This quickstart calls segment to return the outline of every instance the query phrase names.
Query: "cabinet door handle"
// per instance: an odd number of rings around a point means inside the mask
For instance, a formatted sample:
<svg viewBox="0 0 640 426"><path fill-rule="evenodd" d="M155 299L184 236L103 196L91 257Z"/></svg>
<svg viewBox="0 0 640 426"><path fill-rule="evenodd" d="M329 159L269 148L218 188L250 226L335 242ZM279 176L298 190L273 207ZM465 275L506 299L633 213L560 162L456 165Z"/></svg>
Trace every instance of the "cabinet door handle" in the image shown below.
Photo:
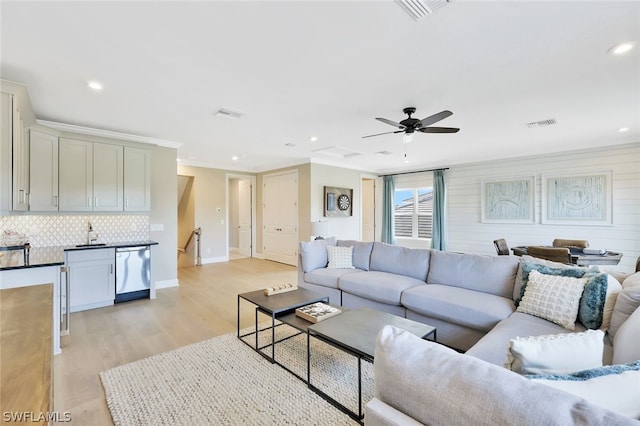
<svg viewBox="0 0 640 426"><path fill-rule="evenodd" d="M53 205L56 207L58 207L58 197L59 196L55 195L53 197Z"/></svg>
<svg viewBox="0 0 640 426"><path fill-rule="evenodd" d="M25 201L24 194L24 190L19 190L19 203L24 203Z"/></svg>
<svg viewBox="0 0 640 426"><path fill-rule="evenodd" d="M98 197L95 197L94 200L94 206L97 207L98 207L99 203L98 205Z"/></svg>
<svg viewBox="0 0 640 426"><path fill-rule="evenodd" d="M110 264L110 274L113 274L114 270L113 264Z"/></svg>
<svg viewBox="0 0 640 426"><path fill-rule="evenodd" d="M88 195L87 200L88 207L91 207L92 206L91 202L92 202L90 195L89 197Z"/></svg>
<svg viewBox="0 0 640 426"><path fill-rule="evenodd" d="M128 208L129 206L129 202L128 197L125 197L125 207Z"/></svg>

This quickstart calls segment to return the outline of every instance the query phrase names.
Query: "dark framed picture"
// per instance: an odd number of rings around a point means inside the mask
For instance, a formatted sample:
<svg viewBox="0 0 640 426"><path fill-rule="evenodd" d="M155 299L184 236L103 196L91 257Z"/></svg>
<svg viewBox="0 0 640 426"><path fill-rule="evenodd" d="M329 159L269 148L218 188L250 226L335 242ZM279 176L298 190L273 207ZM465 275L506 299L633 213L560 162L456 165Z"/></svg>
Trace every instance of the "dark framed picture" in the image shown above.
<svg viewBox="0 0 640 426"><path fill-rule="evenodd" d="M324 217L345 217L352 216L352 205L353 189L332 187L324 186Z"/></svg>

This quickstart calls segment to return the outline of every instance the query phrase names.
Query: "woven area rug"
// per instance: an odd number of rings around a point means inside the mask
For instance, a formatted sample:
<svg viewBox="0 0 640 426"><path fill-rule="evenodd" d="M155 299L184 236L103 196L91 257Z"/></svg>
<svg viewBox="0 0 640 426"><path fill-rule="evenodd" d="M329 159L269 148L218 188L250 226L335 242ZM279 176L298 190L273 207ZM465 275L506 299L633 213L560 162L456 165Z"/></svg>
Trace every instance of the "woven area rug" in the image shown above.
<svg viewBox="0 0 640 426"><path fill-rule="evenodd" d="M161 424L182 425L265 425L280 424L303 425L352 425L357 423L309 389L305 383L278 365L269 362L238 339L234 332L111 369L100 374L111 416L115 425L157 425ZM312 338L312 383L357 413L357 358ZM304 378L307 370L306 334L302 334L276 344L276 359ZM362 361L363 405L374 396L373 364ZM277 338L287 337L297 332L292 328L282 325L277 328ZM260 332L260 346L271 340L271 332ZM256 337L245 337L246 341L254 343Z"/></svg>

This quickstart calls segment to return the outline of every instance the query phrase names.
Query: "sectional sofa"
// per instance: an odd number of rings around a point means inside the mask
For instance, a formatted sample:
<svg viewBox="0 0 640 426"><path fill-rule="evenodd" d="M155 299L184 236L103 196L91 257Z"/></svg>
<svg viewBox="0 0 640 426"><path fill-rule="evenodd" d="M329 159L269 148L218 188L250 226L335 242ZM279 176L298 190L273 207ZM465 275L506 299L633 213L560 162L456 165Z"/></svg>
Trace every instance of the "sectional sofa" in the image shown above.
<svg viewBox="0 0 640 426"><path fill-rule="evenodd" d="M480 369L491 375L498 371L522 377L503 368L509 360L508 352L512 349L518 358L514 342L524 337L549 336L586 336L600 345L595 351L598 365L621 364L640 360L640 345L636 344L640 331L640 272L627 277L618 275L624 286L613 276L599 270L573 267L524 256L488 256L399 247L378 242L366 243L356 241L327 239L301 243L298 273L298 286L329 294L331 303L351 308L368 307L436 326L438 331L438 342L464 353L462 360L473 359L471 371ZM533 293L533 275L555 279L582 279L588 283L580 300L580 313L570 327L528 313L517 305L524 306L528 287ZM403 412L389 404L376 397L368 411L382 412L381 423L367 422L372 424L400 424ZM583 412L612 425L618 417L586 408ZM383 373L376 367L376 396L389 395L379 375L388 376L394 373ZM388 423L384 420L387 410L400 416ZM568 364L581 365L574 353L569 353ZM578 402L568 399L563 407L571 411ZM413 385L406 376L395 389ZM553 397L543 386L541 396ZM350 259L339 257L350 251ZM342 253L332 259L331 253ZM370 414L368 419L377 418L375 414ZM452 365L465 362L458 359ZM514 381L514 389L521 389ZM637 384L640 391L640 375ZM592 420L583 424L595 424Z"/></svg>

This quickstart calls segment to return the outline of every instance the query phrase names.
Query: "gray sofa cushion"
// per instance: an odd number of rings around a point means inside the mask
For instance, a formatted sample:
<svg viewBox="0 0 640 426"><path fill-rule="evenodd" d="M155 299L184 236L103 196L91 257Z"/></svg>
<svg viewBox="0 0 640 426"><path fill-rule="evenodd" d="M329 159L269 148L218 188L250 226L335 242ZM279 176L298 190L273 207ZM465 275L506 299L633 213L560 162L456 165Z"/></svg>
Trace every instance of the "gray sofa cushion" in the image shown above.
<svg viewBox="0 0 640 426"><path fill-rule="evenodd" d="M526 379L520 375L470 356L460 354L439 344L423 340L403 330L387 326L379 333L376 346L374 369L376 398L423 424L460 426L523 425L637 425L637 421L604 409L577 396Z"/></svg>
<svg viewBox="0 0 640 426"><path fill-rule="evenodd" d="M513 295L513 289L519 261L519 257L511 256L488 256L438 251L434 250L431 254L431 259L426 283L449 285L491 294L511 299Z"/></svg>
<svg viewBox="0 0 640 426"><path fill-rule="evenodd" d="M304 280L309 283L332 288L338 288L339 278L345 275L364 271L357 269L336 269L320 268L304 274Z"/></svg>
<svg viewBox="0 0 640 426"><path fill-rule="evenodd" d="M375 271L369 271L356 274L352 274L344 275L339 281L339 288L344 292L363 297L376 301L394 305L400 305L401 295L403 291L409 288L417 286L425 286L425 282L410 277L383 272Z"/></svg>
<svg viewBox="0 0 640 426"><path fill-rule="evenodd" d="M510 340L517 337L537 336L551 334L568 333L572 332L563 327L546 320L525 313L515 312L506 319L502 321L471 348L465 353L494 364L502 366L506 358L507 348ZM584 331L585 327L576 322L576 332Z"/></svg>
<svg viewBox="0 0 640 426"><path fill-rule="evenodd" d="M337 240L337 246L341 246L345 247L352 246L353 248L352 260L354 267L362 270L369 271L370 267L370 259L373 246L373 242L363 242L352 240Z"/></svg>
<svg viewBox="0 0 640 426"><path fill-rule="evenodd" d="M319 268L326 268L328 261L326 245L336 245L336 241L334 237L326 239L313 241L309 242L300 242L300 251L302 262L303 272L309 272Z"/></svg>
<svg viewBox="0 0 640 426"><path fill-rule="evenodd" d="M372 250L370 266L370 271L376 271L387 272L412 277L425 282L429 268L429 262L431 250L423 249L411 249L399 246L395 246L379 242L375 242Z"/></svg>
<svg viewBox="0 0 640 426"><path fill-rule="evenodd" d="M427 284L408 289L403 292L401 300L402 305L415 312L481 331L491 330L500 321L508 317L514 312L515 308L512 300L499 296L461 288L435 284Z"/></svg>

